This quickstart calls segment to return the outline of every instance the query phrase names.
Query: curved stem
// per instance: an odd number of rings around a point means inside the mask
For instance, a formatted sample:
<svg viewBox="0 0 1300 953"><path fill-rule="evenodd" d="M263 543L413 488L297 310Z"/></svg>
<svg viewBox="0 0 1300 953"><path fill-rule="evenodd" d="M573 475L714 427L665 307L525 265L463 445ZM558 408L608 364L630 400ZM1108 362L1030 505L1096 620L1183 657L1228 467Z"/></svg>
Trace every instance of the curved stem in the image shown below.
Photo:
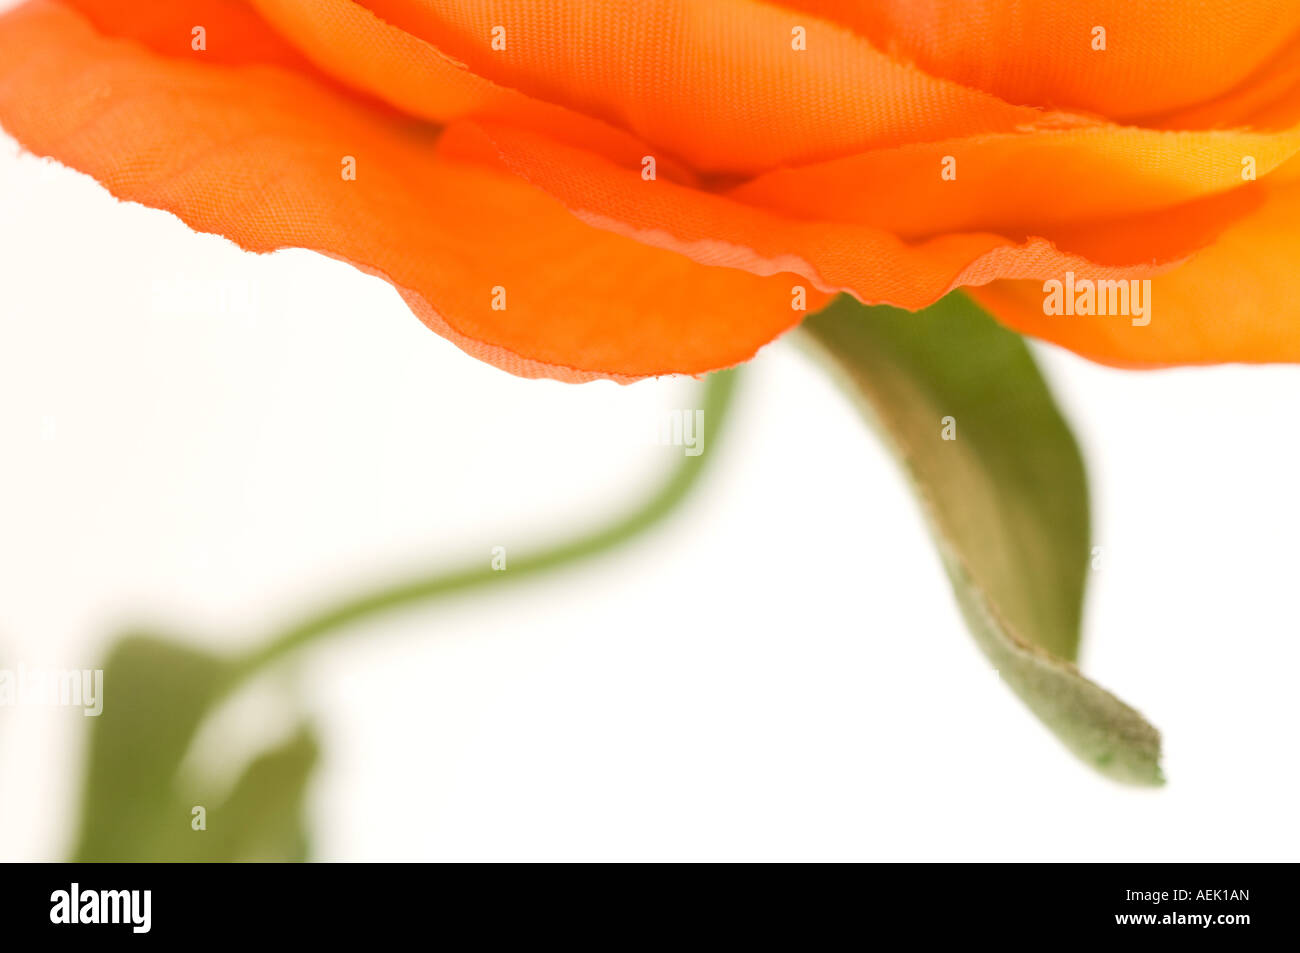
<svg viewBox="0 0 1300 953"><path fill-rule="evenodd" d="M709 453L683 457L662 487L640 507L608 525L539 552L510 558L508 571L496 571L484 564L412 579L351 598L317 612L280 631L265 644L237 661L227 682L228 688L274 661L326 635L333 634L357 622L448 595L464 592L490 584L497 586L572 564L613 548L650 529L676 509L696 485L711 454L715 453L735 388L738 371L730 370L710 374L703 389L704 420L709 430Z"/></svg>

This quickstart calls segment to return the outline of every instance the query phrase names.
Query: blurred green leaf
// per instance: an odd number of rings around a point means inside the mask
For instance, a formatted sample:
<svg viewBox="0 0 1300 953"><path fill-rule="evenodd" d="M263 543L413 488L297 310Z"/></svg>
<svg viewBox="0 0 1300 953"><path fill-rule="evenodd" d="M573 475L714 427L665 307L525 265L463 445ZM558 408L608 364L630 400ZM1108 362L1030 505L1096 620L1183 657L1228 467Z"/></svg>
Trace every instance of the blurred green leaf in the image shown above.
<svg viewBox="0 0 1300 953"><path fill-rule="evenodd" d="M301 815L303 792L318 752L313 734L303 726L290 741L257 757L227 795L182 794L178 771L198 729L228 683L234 666L217 656L152 636L132 635L115 644L104 667L104 711L92 721L88 767L83 789L80 836L73 857L79 861L193 861L302 859L307 851ZM192 829L192 809L198 804L206 809L206 830Z"/></svg>
<svg viewBox="0 0 1300 953"><path fill-rule="evenodd" d="M313 732L303 724L289 741L258 756L247 769L223 804L208 815L208 841L203 859L217 861L262 861L305 860L308 852L308 837L301 813L306 786L319 755L319 745Z"/></svg>
<svg viewBox="0 0 1300 953"><path fill-rule="evenodd" d="M1084 587L1090 553L1086 478L1078 448L1022 338L993 321L965 295L953 294L917 315L887 307L866 307L844 296L802 325L857 403L890 443L909 474L930 523L964 615L977 642L1003 679L1072 751L1101 772L1127 783L1160 784L1160 734L1139 713L1081 675L1073 663L1077 653ZM942 439L948 417L956 439Z"/></svg>
<svg viewBox="0 0 1300 953"><path fill-rule="evenodd" d="M308 843L302 816L305 789L320 751L314 733L304 724L290 741L257 757L215 810L215 797L182 796L178 771L205 716L225 694L251 675L317 641L380 615L480 588L487 589L579 563L613 549L658 525L686 500L713 459L736 388L736 370L711 373L702 389L702 408L711 429L709 454L683 457L653 494L613 521L534 553L512 556L507 576L478 559L462 568L381 584L309 613L242 657L226 659L153 636L131 635L116 643L104 668L105 708L91 729L89 760L83 790L80 832L73 859L81 861L286 860L306 858ZM207 830L193 830L190 814L197 805L206 808Z"/></svg>

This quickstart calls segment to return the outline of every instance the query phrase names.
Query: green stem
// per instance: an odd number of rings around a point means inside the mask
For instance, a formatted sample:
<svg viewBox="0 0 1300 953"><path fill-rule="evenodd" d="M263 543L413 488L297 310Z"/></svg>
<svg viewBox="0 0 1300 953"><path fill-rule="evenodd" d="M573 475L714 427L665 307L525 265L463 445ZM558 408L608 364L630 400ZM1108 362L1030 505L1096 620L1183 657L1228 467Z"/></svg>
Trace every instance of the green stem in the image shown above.
<svg viewBox="0 0 1300 953"><path fill-rule="evenodd" d="M699 481L707 461L715 452L732 399L738 372L731 370L710 374L703 389L704 420L709 430L708 453L683 457L662 487L639 508L606 526L537 553L510 557L507 571L497 571L483 564L412 579L351 598L308 616L278 633L256 650L237 661L227 682L228 690L253 673L324 636L334 634L356 623L442 597L472 590L488 585L498 586L558 569L614 548L653 527L679 506Z"/></svg>

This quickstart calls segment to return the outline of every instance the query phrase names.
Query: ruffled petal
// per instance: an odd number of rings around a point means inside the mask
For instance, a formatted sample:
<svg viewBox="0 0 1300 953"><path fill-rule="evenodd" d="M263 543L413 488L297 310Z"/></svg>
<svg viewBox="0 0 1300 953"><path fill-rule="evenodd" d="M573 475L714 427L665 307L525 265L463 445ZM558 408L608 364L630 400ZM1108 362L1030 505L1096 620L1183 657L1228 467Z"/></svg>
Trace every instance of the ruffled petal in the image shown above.
<svg viewBox="0 0 1300 953"><path fill-rule="evenodd" d="M1259 198L1253 191L1125 220L1119 229L1114 221L1063 230L1059 243L1036 236L1018 239L991 232L949 233L919 242L905 242L889 231L868 226L776 214L718 195L663 181L651 181L608 160L511 127L464 123L449 128L443 149L468 161L498 163L559 199L574 215L592 226L625 235L652 246L673 250L705 265L744 269L759 274L794 272L825 292L847 292L868 303L886 303L914 310L925 307L955 288L1014 277L1044 280L1068 269L1092 278L1148 277L1172 266L1213 239L1222 223L1246 211Z"/></svg>
<svg viewBox="0 0 1300 953"><path fill-rule="evenodd" d="M1248 183L1265 177L1300 152L1300 126L1278 133L1231 131L1170 132L1101 124L1085 128L980 136L877 151L761 175L730 190L731 198L784 214L876 226L909 238L921 238L952 231L990 230L1008 233L1055 235L1064 227L1122 219L1245 188ZM1168 227L1181 227L1174 216Z"/></svg>
<svg viewBox="0 0 1300 953"><path fill-rule="evenodd" d="M695 373L739 363L803 316L792 308L792 276L764 278L734 268L703 268L680 255L586 226L548 195L512 175L444 155L434 129L391 114L380 115L295 72L268 65L216 66L197 53L193 60L157 55L136 41L105 38L64 5L38 0L0 18L0 121L26 148L91 174L118 197L172 212L196 230L224 235L252 252L299 246L339 258L390 281L425 322L475 356L518 374L574 381L602 377L626 380L662 373ZM340 174L348 157L355 160L355 181ZM823 300L810 289L809 309Z"/></svg>
<svg viewBox="0 0 1300 953"><path fill-rule="evenodd" d="M531 0L527 3L485 3L474 0L368 0L366 6L385 20L427 41L477 74L522 93L609 121L701 171L742 176L786 164L808 162L867 149L1072 120L1015 105L903 64L840 25L753 0L665 0L633 4L594 0Z"/></svg>
<svg viewBox="0 0 1300 953"><path fill-rule="evenodd" d="M387 22L355 0L251 0L267 21L317 65L336 79L418 117L442 123L472 115L521 126L626 161L639 161L646 152L644 144L628 133L590 117L498 85L475 74L431 44ZM691 177L690 172L665 160L664 172L684 180Z"/></svg>
<svg viewBox="0 0 1300 953"><path fill-rule="evenodd" d="M934 75L993 93L1009 102L1092 112L1115 118L1135 119L1193 105L1247 84L1292 42L1300 28L1300 5L1291 0L1210 0L1154 2L1135 0L1090 0L1086 3L1044 0L781 0L785 6L834 20ZM1094 29L1104 28L1104 49L1094 49Z"/></svg>
<svg viewBox="0 0 1300 953"><path fill-rule="evenodd" d="M1300 180L1290 173L1294 163L1268 192L1260 210L1224 232L1215 243L1178 268L1151 280L1149 324L1136 326L1125 316L1045 315L1043 283L1000 282L978 290L975 296L1006 324L1020 331L1058 344L1096 361L1123 367L1143 367L1234 362L1300 362L1300 296L1297 292L1300 261Z"/></svg>
<svg viewBox="0 0 1300 953"><path fill-rule="evenodd" d="M159 54L175 58L195 60L214 65L274 65L310 71L310 63L296 48L262 19L246 0L111 0L61 0L62 5L81 14L98 32L132 40ZM203 29L202 49L196 49L194 30Z"/></svg>

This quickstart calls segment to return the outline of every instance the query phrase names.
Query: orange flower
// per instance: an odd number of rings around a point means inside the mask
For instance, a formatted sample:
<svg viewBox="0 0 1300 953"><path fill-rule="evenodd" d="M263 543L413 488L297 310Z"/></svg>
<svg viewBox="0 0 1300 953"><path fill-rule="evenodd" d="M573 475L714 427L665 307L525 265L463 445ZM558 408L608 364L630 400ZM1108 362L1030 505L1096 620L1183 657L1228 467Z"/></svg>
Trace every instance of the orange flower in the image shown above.
<svg viewBox="0 0 1300 953"><path fill-rule="evenodd" d="M253 252L305 246L389 280L423 321L470 353L518 374L576 380L704 371L743 361L837 291L916 310L965 285L1007 323L1101 361L1128 365L1300 359L1300 300L1291 282L1300 256L1300 5L1293 0L1062 4L1056 0L642 0L365 0L33 0L0 17L0 123L27 148L91 174L119 197L173 212L195 229L225 235ZM1153 278L1150 325L1109 317L1044 315L1043 283L1070 273L1085 278Z"/></svg>

